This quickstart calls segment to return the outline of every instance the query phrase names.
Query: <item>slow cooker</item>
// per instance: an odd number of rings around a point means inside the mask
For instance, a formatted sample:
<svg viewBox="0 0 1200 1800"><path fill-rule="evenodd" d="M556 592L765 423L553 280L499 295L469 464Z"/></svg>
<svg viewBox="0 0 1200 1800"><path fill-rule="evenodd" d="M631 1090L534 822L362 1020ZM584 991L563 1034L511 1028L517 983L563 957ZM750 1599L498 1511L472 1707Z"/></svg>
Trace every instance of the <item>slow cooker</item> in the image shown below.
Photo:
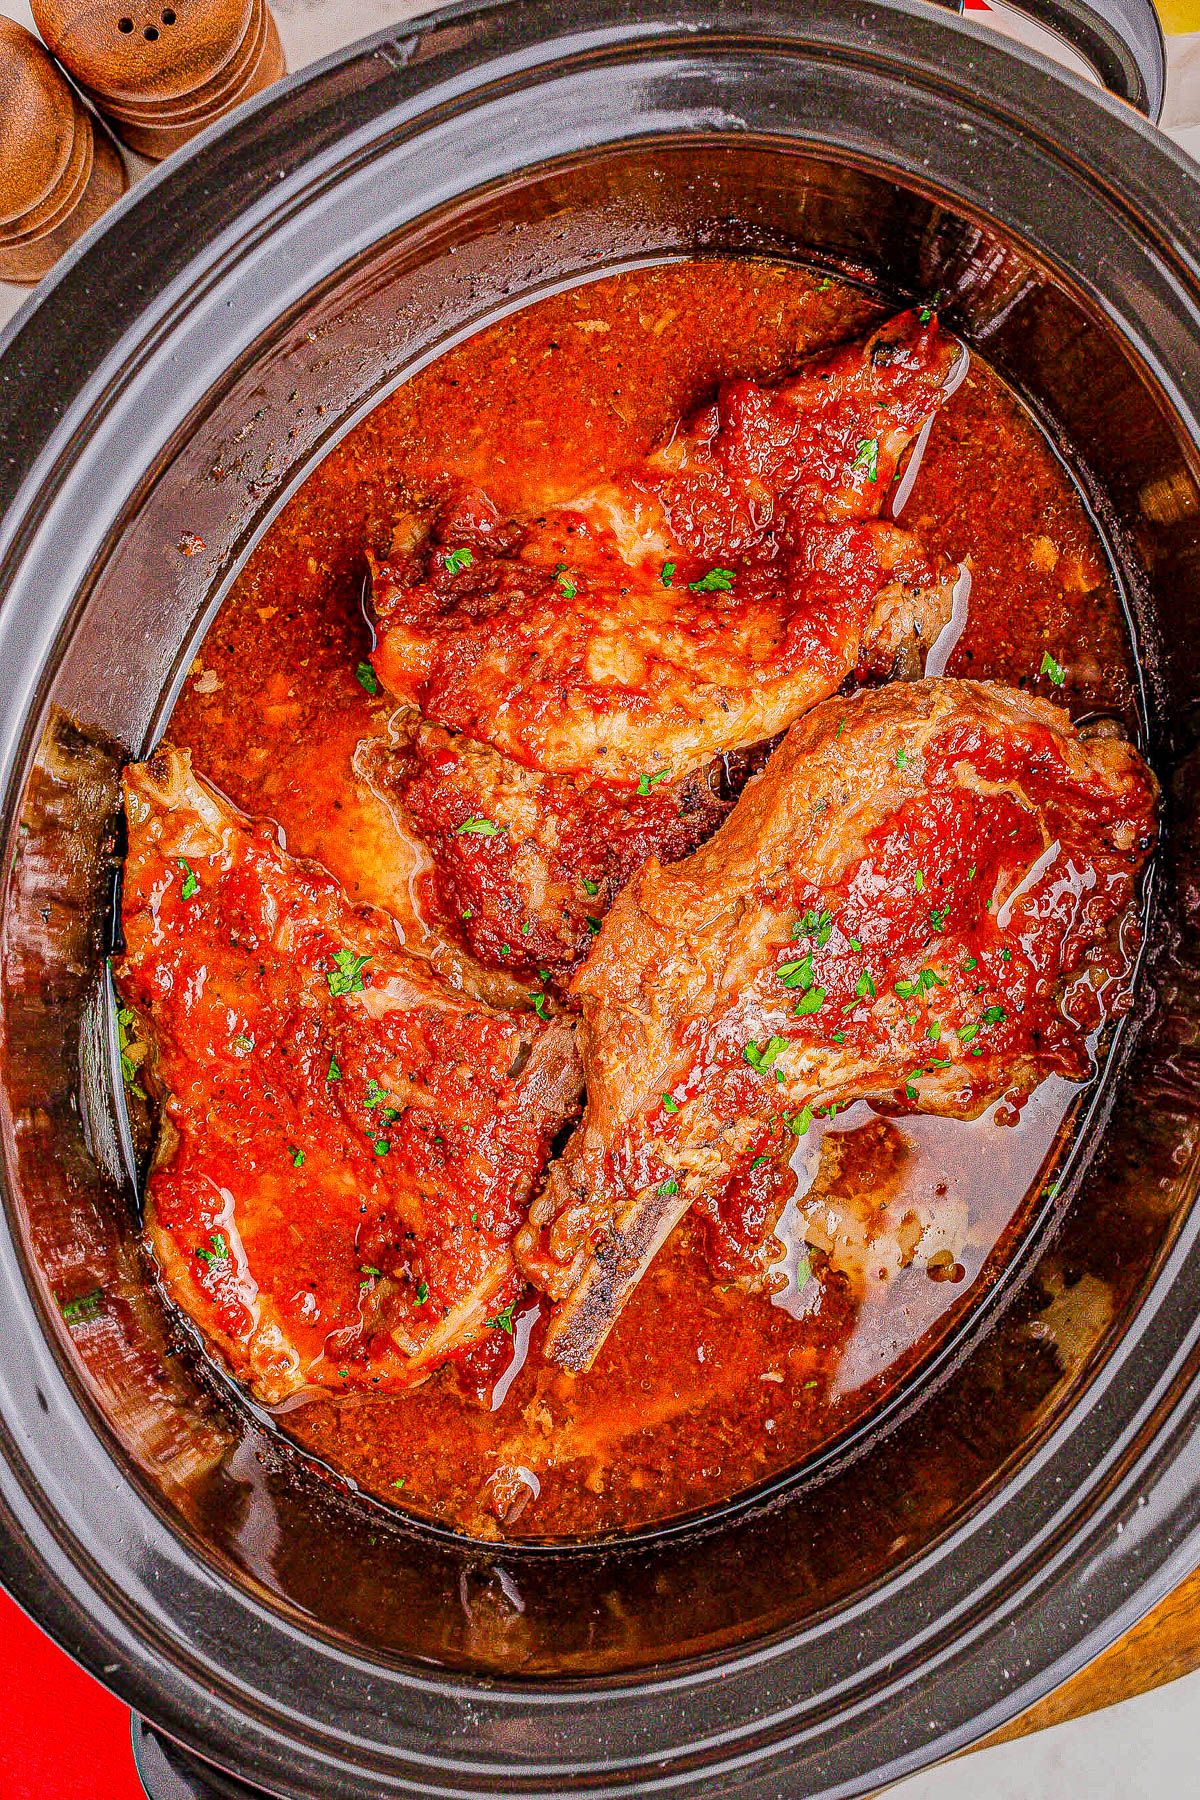
<svg viewBox="0 0 1200 1800"><path fill-rule="evenodd" d="M0 1319L0 1578L42 1626L135 1709L144 1777L157 1796L283 1797L717 1795L744 1800L861 1794L967 1745L1030 1704L1128 1628L1200 1558L1200 811L1200 190L1188 161L1139 116L1162 98L1162 47L1150 7L1043 0L1036 15L1064 30L1119 98L918 0L578 0L499 0L402 23L273 90L150 177L64 262L9 327L0 351L0 792L3 796ZM1005 1272L893 1400L802 1468L712 1513L602 1542L485 1544L404 1517L293 1450L285 1431L206 1366L147 1278L104 984L120 838L117 774L159 735L200 638L252 545L325 450L388 391L477 327L558 288L638 265L711 254L795 259L854 278L893 298L938 294L945 319L1011 383L1060 447L1113 555L1140 667L1143 743L1164 785L1165 821L1138 991L1059 1187L1040 1196Z"/></svg>

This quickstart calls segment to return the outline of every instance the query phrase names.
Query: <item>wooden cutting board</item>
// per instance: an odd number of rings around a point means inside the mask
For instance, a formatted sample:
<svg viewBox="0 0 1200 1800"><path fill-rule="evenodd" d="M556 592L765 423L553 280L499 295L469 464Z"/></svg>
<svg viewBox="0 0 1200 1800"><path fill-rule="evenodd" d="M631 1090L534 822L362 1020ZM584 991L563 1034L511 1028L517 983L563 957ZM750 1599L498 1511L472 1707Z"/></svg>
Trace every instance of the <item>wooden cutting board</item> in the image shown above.
<svg viewBox="0 0 1200 1800"><path fill-rule="evenodd" d="M1098 1659L976 1748L1009 1740L1087 1714L1176 1679L1200 1667L1200 1573L1199 1569Z"/></svg>

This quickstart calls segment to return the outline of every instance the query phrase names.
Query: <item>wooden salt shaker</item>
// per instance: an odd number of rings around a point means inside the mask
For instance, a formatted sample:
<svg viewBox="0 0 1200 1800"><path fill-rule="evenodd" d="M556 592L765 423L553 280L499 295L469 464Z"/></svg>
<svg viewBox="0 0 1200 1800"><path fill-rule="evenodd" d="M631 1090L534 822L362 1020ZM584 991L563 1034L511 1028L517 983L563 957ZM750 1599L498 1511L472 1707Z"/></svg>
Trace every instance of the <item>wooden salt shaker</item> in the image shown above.
<svg viewBox="0 0 1200 1800"><path fill-rule="evenodd" d="M13 20L0 17L0 279L23 283L35 283L127 187L126 171L114 146L93 120L42 45Z"/></svg>
<svg viewBox="0 0 1200 1800"><path fill-rule="evenodd" d="M47 44L128 146L158 161L235 106L286 73L282 47L266 0L184 0L131 7L130 0L34 0L34 18Z"/></svg>

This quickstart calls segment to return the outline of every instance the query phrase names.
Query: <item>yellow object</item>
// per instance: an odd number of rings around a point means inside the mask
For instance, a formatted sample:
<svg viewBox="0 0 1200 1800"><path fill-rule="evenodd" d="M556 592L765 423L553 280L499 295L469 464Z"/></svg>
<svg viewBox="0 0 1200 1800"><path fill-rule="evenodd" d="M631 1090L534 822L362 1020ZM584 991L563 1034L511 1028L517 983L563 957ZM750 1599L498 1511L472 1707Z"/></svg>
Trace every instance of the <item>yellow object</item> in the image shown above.
<svg viewBox="0 0 1200 1800"><path fill-rule="evenodd" d="M1200 0L1154 0L1164 32L1168 34L1185 34L1200 31Z"/></svg>

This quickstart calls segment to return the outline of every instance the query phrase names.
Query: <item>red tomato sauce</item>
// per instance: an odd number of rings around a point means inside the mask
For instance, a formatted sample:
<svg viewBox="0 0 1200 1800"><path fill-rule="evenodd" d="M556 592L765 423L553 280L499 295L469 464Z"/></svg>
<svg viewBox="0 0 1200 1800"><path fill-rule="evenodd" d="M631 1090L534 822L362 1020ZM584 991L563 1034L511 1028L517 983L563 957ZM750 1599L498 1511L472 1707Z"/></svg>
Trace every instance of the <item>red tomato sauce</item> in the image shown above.
<svg viewBox="0 0 1200 1800"><path fill-rule="evenodd" d="M997 1107L975 1122L909 1117L827 1120L816 1183L861 1217L869 1253L876 1217L903 1246L907 1220L949 1207L964 1224L946 1253L919 1267L865 1254L860 1277L814 1246L783 1305L744 1291L709 1266L713 1218L687 1217L645 1276L589 1373L576 1377L540 1362L541 1305L527 1294L474 1356L399 1398L320 1398L286 1413L286 1431L367 1489L415 1512L484 1536L606 1533L710 1505L795 1466L880 1399L986 1289L1068 1139L1081 1091L1064 1076L1051 1076L1013 1122ZM282 825L290 852L320 859L352 896L396 913L407 942L456 980L464 970L424 925L421 893L436 876L400 837L387 807L353 770L360 742L386 739L393 703L363 676L372 642L362 603L368 553L388 555L398 517L463 483L481 486L503 516L552 480L569 492L644 455L726 378L779 379L809 353L870 330L884 310L865 294L778 264L716 260L621 275L547 299L471 338L382 402L317 468L260 543L207 636L167 733L239 807ZM946 673L999 679L1059 699L1076 717L1100 711L1135 726L1133 662L1102 541L1061 461L1002 382L976 357L965 382L938 416L903 521L930 554L972 561L970 618ZM880 854L923 858L931 880L916 916L895 919L898 942L977 884L948 880L962 820L915 820L907 847L880 846ZM751 1239L771 1210L775 1163L750 1170L723 1202L730 1240ZM987 929L973 913L962 929L981 936L982 1009L1028 971L988 963ZM1006 829L1002 808L967 832L977 864L988 832ZM460 913L472 907L469 862L451 890ZM650 803L630 824L635 852L657 815ZM567 924L572 953L587 946L582 906ZM489 998L525 997L500 974ZM619 884L623 868L596 865L595 880ZM1041 672L1047 643L1063 679ZM519 973L536 968L536 956L518 951Z"/></svg>

